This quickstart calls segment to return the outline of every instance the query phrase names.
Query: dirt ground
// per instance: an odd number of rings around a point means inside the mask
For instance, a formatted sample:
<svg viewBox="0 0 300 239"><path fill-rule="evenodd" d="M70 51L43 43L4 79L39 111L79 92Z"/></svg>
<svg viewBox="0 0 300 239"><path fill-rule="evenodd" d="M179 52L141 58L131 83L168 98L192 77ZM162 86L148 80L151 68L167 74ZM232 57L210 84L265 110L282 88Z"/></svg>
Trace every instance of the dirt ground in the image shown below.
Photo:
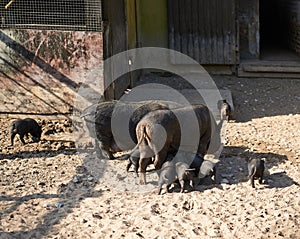
<svg viewBox="0 0 300 239"><path fill-rule="evenodd" d="M115 160L107 161L96 158L90 139L82 130L74 132L71 119L54 118L50 119L46 117L37 121L43 126L42 141L33 144L29 138L24 146L16 136L14 146L10 147L9 126L14 119L3 116L0 120L0 235L0 239L18 238L22 239L47 238L220 238L300 238L300 103L300 80L276 79L240 79L233 77L216 77L215 81L220 89L228 89L232 91L236 110L236 121L230 121L226 126L226 143L217 168L218 184L203 183L194 191L181 193L175 188L173 192L157 195L157 176L152 170L147 173L148 184L144 186L138 184L138 180L132 171L126 172L126 161ZM264 184L260 185L256 181L256 189L251 188L246 178L248 173L246 160L250 157L265 158L266 166Z"/></svg>

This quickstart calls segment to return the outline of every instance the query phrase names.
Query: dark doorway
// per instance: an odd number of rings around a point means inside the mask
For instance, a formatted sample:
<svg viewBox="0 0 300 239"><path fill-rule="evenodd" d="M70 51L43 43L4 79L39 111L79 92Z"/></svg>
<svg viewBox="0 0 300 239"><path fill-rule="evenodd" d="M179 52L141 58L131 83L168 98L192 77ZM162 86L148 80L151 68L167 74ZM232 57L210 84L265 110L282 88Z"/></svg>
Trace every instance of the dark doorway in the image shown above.
<svg viewBox="0 0 300 239"><path fill-rule="evenodd" d="M290 49L289 44L289 36L290 38L289 29L289 12L286 6L285 1L275 0L260 0L260 58L263 60L285 60L290 61L299 60L299 56L294 51Z"/></svg>

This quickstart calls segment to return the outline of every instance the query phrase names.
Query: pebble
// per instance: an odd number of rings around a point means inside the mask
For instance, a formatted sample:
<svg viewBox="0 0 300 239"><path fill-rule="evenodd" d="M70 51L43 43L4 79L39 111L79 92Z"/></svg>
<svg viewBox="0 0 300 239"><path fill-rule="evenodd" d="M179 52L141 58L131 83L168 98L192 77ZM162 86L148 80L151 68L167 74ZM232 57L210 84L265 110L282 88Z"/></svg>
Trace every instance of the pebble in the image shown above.
<svg viewBox="0 0 300 239"><path fill-rule="evenodd" d="M83 223L87 223L89 221L84 218L81 218L80 222L81 221Z"/></svg>
<svg viewBox="0 0 300 239"><path fill-rule="evenodd" d="M18 183L17 183L15 187L17 188L22 187L26 186L25 185L24 183L20 182Z"/></svg>
<svg viewBox="0 0 300 239"><path fill-rule="evenodd" d="M275 213L274 211L274 216L276 217L280 217L281 215L281 213L276 211Z"/></svg>
<svg viewBox="0 0 300 239"><path fill-rule="evenodd" d="M58 203L55 204L55 207L58 208L62 208L63 206L63 204L58 202Z"/></svg>
<svg viewBox="0 0 300 239"><path fill-rule="evenodd" d="M79 183L80 181L78 177L76 176L74 176L73 181L73 183Z"/></svg>
<svg viewBox="0 0 300 239"><path fill-rule="evenodd" d="M209 229L207 232L207 235L211 237L218 237L219 235L219 231L217 229L211 228L213 229Z"/></svg>
<svg viewBox="0 0 300 239"><path fill-rule="evenodd" d="M94 177L91 176L86 179L91 182L92 181L94 180Z"/></svg>
<svg viewBox="0 0 300 239"><path fill-rule="evenodd" d="M41 186L45 186L47 184L44 182L39 181L38 180L37 185Z"/></svg>
<svg viewBox="0 0 300 239"><path fill-rule="evenodd" d="M52 208L52 205L48 203L46 204L44 204L43 207L49 210L50 209Z"/></svg>

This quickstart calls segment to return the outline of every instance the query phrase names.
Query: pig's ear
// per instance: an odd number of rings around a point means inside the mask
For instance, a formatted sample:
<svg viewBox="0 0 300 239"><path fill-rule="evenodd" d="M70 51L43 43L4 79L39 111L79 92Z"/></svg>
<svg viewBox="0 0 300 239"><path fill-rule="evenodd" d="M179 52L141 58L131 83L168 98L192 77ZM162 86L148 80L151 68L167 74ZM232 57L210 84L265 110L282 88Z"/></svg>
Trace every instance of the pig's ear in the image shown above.
<svg viewBox="0 0 300 239"><path fill-rule="evenodd" d="M204 160L210 161L215 164L219 163L221 161L213 154L207 154L204 156Z"/></svg>
<svg viewBox="0 0 300 239"><path fill-rule="evenodd" d="M220 162L220 160L216 158L215 158L211 161L215 164L216 164Z"/></svg>
<svg viewBox="0 0 300 239"><path fill-rule="evenodd" d="M203 159L205 160L209 160L213 158L214 156L211 154L208 154L204 155Z"/></svg>

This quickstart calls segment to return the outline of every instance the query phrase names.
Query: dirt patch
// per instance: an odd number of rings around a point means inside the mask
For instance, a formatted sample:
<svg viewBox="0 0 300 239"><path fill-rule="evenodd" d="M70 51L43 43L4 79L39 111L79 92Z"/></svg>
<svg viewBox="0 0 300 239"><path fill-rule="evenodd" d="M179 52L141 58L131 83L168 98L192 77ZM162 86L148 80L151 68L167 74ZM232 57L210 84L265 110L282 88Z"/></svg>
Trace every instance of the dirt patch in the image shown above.
<svg viewBox="0 0 300 239"><path fill-rule="evenodd" d="M300 238L300 172L299 167L300 137L300 113L295 97L299 81L286 80L221 78L216 80L219 87L231 89L237 105L237 121L227 123L226 144L221 156L221 161L217 168L219 185L206 184L198 186L196 191L180 194L176 188L174 192L157 195L157 175L151 170L147 175L148 185L141 188L133 171L126 172L126 161L115 160L107 161L96 158L89 136L73 132L73 126L68 119L38 120L43 127L42 141L33 144L29 138L27 144L23 146L16 136L14 148L10 146L9 133L10 118L0 119L0 161L1 209L0 238L142 238ZM256 189L252 189L246 178L248 172L246 160L250 157L266 158L266 171L264 183L260 186L256 180ZM273 89L268 90L265 96L262 96L263 81L267 85L272 83ZM75 145L81 145L77 151ZM256 106L256 98L259 102Z"/></svg>

